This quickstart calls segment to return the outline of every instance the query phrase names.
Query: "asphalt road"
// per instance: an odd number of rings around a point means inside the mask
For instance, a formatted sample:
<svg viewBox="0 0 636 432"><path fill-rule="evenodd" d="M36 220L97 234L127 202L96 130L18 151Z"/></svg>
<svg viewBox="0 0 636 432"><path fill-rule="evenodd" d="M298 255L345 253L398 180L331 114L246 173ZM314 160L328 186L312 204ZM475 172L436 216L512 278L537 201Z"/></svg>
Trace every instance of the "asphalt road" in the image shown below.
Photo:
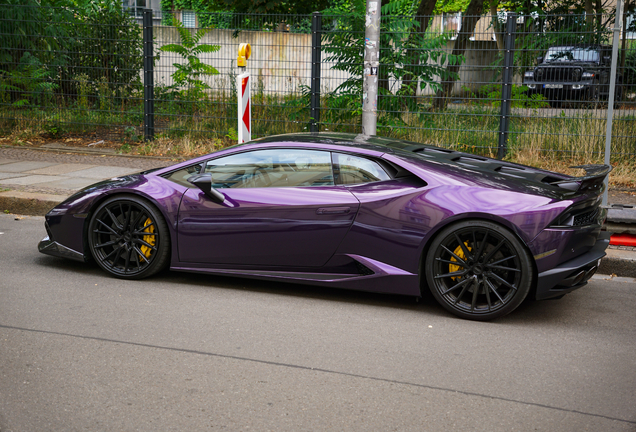
<svg viewBox="0 0 636 432"><path fill-rule="evenodd" d="M598 280L560 300L525 304L513 314L490 324L455 319L432 302L416 303L410 298L168 272L150 280L129 282L110 278L95 267L38 254L36 244L45 234L42 217L16 218L0 214L0 431L155 431L236 430L317 431L636 431L636 283Z"/></svg>

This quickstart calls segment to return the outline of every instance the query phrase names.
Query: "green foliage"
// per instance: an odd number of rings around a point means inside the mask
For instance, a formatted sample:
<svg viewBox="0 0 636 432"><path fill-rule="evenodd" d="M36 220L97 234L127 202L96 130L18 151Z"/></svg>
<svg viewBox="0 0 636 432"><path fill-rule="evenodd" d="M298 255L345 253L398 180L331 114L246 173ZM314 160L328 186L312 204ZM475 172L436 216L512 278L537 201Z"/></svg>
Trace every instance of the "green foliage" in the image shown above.
<svg viewBox="0 0 636 432"><path fill-rule="evenodd" d="M381 62L379 74L378 125L396 126L403 123L401 118L404 112L419 112L417 98L398 94L398 86L407 76L413 87L409 90L414 93L417 87L421 90L429 89L435 91L441 88L439 81L457 78L457 74L446 70L444 64L457 64L463 62L463 56L452 56L443 50L450 37L446 35L435 36L428 33L419 32L419 23L410 16L394 15L405 7L405 2L394 2L382 7L382 21L380 47L381 51ZM345 71L350 77L337 87L335 91L326 96L327 107L326 114L328 121L339 122L350 122L361 114L362 106L364 26L364 5L360 5L361 9L356 9L353 14L341 16L326 13L325 22L334 22L332 31L327 33L327 38L323 43L323 49L328 55L326 61L334 63L332 69Z"/></svg>
<svg viewBox="0 0 636 432"><path fill-rule="evenodd" d="M5 87L4 97L13 97L13 102L26 103L27 99L16 99L15 89L8 93L9 86L25 88L14 83L22 77L33 76L33 88L26 90L36 95L57 93L58 99L73 97L78 93L76 75L87 75L91 88L96 88L95 83L102 79L107 81L113 92L118 88L118 93L123 95L122 86L131 89L140 87L140 71L143 65L143 44L141 29L131 17L122 10L121 3L114 0L43 0L39 3L34 0L6 0L0 7L0 16L6 16L12 19L0 20L0 31L3 48L0 52L0 73Z"/></svg>
<svg viewBox="0 0 636 432"><path fill-rule="evenodd" d="M7 103L11 103L13 106L20 107L31 105L43 104L52 98L54 91L58 86L50 80L51 72L35 57L27 51L23 55L19 63L17 68L9 71L0 71L0 101Z"/></svg>
<svg viewBox="0 0 636 432"><path fill-rule="evenodd" d="M80 74L75 77L75 81L77 82L78 94L78 108L82 110L89 110L89 105L88 98L92 91L91 86L89 82L89 78L87 74Z"/></svg>
<svg viewBox="0 0 636 432"><path fill-rule="evenodd" d="M161 47L159 51L177 54L186 62L182 63L172 63L176 70L172 74L173 84L166 89L173 94L173 99L180 99L187 102L185 111L191 114L204 109L207 98L206 90L212 88L202 78L219 74L218 70L200 60L199 55L206 53L211 53L219 51L220 45L201 44L200 41L210 29L200 29L193 34L178 21L176 27L180 37L180 43L170 44Z"/></svg>
<svg viewBox="0 0 636 432"><path fill-rule="evenodd" d="M45 123L44 128L50 138L56 139L61 137L65 132L65 128L63 124L59 120L54 118L54 119L49 120Z"/></svg>
<svg viewBox="0 0 636 432"><path fill-rule="evenodd" d="M636 92L636 49L632 49L627 51L626 50L625 66L623 80L626 86L626 90L630 92Z"/></svg>
<svg viewBox="0 0 636 432"><path fill-rule="evenodd" d="M137 129L133 126L129 126L124 128L124 134L123 139L122 137L123 142L136 142L141 141L141 136L137 133Z"/></svg>
<svg viewBox="0 0 636 432"><path fill-rule="evenodd" d="M236 129L236 128L231 127L228 129L228 133L226 134L226 138L230 139L232 141L237 141L238 139L238 133Z"/></svg>
<svg viewBox="0 0 636 432"><path fill-rule="evenodd" d="M313 11L326 9L329 3L327 0L315 0L311 2L301 2L286 0L217 0L219 5L223 5L227 9L240 13L255 13L278 14L311 14Z"/></svg>
<svg viewBox="0 0 636 432"><path fill-rule="evenodd" d="M461 12L466 10L471 0L438 0L436 3L435 8L433 12L435 14L450 13Z"/></svg>
<svg viewBox="0 0 636 432"><path fill-rule="evenodd" d="M99 109L102 111L107 111L112 109L112 101L114 97L114 93L109 86L108 79L104 76L98 80L97 87L97 91L99 102Z"/></svg>
<svg viewBox="0 0 636 432"><path fill-rule="evenodd" d="M175 53L182 57L185 63L174 63L173 66L177 69L172 75L174 83L174 87L185 87L189 90L194 89L202 90L211 88L201 78L205 76L215 75L219 73L214 67L201 62L198 56L204 53L210 53L219 51L220 45L199 44L202 37L207 33L208 29L199 29L194 35L178 21L176 28L182 41L178 44L168 44L161 47L159 51Z"/></svg>
<svg viewBox="0 0 636 432"><path fill-rule="evenodd" d="M113 88L120 87L141 86L140 71L143 67L143 40L141 27L137 25L133 18L123 11L104 7L94 9L86 15L80 17L80 23L74 27L74 38L76 42L72 48L78 55L72 55L64 72L71 77L81 74L86 74L90 82L94 84L101 80L106 82Z"/></svg>
<svg viewBox="0 0 636 432"><path fill-rule="evenodd" d="M513 85L511 99L513 108L530 108L534 109L541 108L549 108L550 106L548 102L544 96L539 94L528 94L528 87L526 86ZM480 89L480 93L484 94L487 100L489 100L493 107L501 107L501 84L490 84L481 88Z"/></svg>
<svg viewBox="0 0 636 432"><path fill-rule="evenodd" d="M35 0L4 0L0 6L0 16L6 18L0 19L0 32L2 43L2 50L0 50L0 70L9 71L18 68L26 51L39 59L41 63L51 66L58 66L67 58L59 53L64 50L69 33L75 21L76 21L72 10L68 8L55 8L43 6L55 6L59 2L43 0L42 4Z"/></svg>

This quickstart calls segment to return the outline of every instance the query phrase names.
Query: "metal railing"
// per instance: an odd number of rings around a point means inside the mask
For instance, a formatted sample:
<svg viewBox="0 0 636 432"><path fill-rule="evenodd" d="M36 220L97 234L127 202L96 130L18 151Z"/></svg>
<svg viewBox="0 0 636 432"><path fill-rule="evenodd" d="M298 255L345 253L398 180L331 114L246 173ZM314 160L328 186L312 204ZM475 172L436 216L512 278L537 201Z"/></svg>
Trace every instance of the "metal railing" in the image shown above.
<svg viewBox="0 0 636 432"><path fill-rule="evenodd" d="M6 134L17 128L28 128L53 137L68 134L92 134L95 138L116 141L195 138L231 140L236 133L236 54L239 43L250 42L253 54L246 67L252 74L253 137L298 131L337 131L360 132L364 38L364 17L315 13L307 16L220 14L197 14L197 28L178 28L179 15L164 13L160 24L148 9L141 26L126 13L81 17L64 9L0 5L0 129ZM441 17L414 17L382 16L378 81L378 134L501 157L510 152L536 151L572 158L603 156L608 120L611 116L611 151L613 159L636 156L636 41L619 36L615 72L611 73L613 16L518 16L506 14L495 16L461 17L461 24L450 29ZM614 104L608 107L610 77L615 76Z"/></svg>

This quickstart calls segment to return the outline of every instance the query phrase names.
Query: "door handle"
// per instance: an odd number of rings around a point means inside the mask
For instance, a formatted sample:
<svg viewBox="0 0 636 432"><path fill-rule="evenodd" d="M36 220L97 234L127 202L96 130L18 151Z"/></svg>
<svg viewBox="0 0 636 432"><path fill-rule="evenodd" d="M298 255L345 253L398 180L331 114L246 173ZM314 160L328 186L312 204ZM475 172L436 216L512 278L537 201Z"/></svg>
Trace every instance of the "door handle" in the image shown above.
<svg viewBox="0 0 636 432"><path fill-rule="evenodd" d="M316 210L316 214L320 215L337 214L347 214L349 213L351 209L347 205L346 207L342 206L344 207L329 207L319 208Z"/></svg>

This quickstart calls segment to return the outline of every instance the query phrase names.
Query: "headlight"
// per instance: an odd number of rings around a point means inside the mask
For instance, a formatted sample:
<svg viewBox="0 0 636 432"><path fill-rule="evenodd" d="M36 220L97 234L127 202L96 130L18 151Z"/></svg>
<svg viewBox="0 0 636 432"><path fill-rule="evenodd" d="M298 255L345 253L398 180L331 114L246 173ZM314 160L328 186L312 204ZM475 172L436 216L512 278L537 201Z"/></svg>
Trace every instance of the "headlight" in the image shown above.
<svg viewBox="0 0 636 432"><path fill-rule="evenodd" d="M54 208L50 210L47 214L47 216L58 216L66 214L68 212L68 208L64 207L54 207Z"/></svg>
<svg viewBox="0 0 636 432"><path fill-rule="evenodd" d="M571 74L572 81L579 81L581 78L582 70L577 68L572 70L572 76Z"/></svg>
<svg viewBox="0 0 636 432"><path fill-rule="evenodd" d="M541 69L537 69L534 73L535 80L540 81L543 75L543 70Z"/></svg>

